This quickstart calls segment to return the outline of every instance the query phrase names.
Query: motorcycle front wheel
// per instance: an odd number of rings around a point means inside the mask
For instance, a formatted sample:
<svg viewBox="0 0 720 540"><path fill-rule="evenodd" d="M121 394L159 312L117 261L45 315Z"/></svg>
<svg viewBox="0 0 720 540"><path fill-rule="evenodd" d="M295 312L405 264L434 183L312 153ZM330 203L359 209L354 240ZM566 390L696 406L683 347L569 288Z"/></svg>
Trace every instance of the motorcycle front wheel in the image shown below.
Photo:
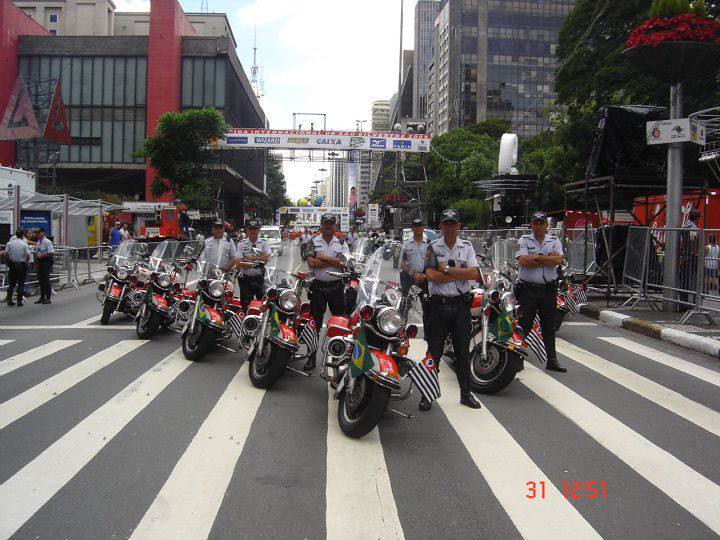
<svg viewBox="0 0 720 540"><path fill-rule="evenodd" d="M147 307L145 307L144 312L138 319L136 325L136 333L140 339L148 339L156 333L161 323L161 315Z"/></svg>
<svg viewBox="0 0 720 540"><path fill-rule="evenodd" d="M517 363L510 357L510 353L504 348L490 341L487 345L487 354L485 359L482 358L480 343L470 353L470 378L472 389L478 393L487 394L497 393L509 385L514 379L517 372Z"/></svg>
<svg viewBox="0 0 720 540"><path fill-rule="evenodd" d="M346 435L352 438L359 438L370 432L378 423L387 407L391 391L374 383L362 374L355 382L352 392L347 388L340 395L338 407L338 420L341 431Z"/></svg>
<svg viewBox="0 0 720 540"><path fill-rule="evenodd" d="M100 325L106 325L109 323L110 317L115 310L116 310L117 302L112 300L106 300L103 306L102 314L100 320Z"/></svg>
<svg viewBox="0 0 720 540"><path fill-rule="evenodd" d="M249 365L248 373L251 382L255 387L266 389L271 387L280 379L284 372L287 364L290 360L292 353L286 349L280 347L273 343L266 343L263 351L262 358L258 356L255 349L248 359Z"/></svg>
<svg viewBox="0 0 720 540"><path fill-rule="evenodd" d="M216 338L216 332L210 329L198 322L196 322L194 330L190 330L183 336L182 345L182 350L183 354L188 360L195 361L201 361L211 349L215 342Z"/></svg>

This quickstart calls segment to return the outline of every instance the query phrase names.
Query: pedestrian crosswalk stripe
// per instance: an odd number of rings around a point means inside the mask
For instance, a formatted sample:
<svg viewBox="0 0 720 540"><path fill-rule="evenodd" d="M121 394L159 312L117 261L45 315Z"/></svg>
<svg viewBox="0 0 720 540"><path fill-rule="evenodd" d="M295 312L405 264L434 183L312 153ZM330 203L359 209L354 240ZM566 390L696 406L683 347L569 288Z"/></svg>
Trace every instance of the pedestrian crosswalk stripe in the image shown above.
<svg viewBox="0 0 720 540"><path fill-rule="evenodd" d="M338 401L332 398L333 391L329 389L327 442L326 517L326 535L328 539L342 538L405 539L400 521L377 427L363 438L353 439L345 436L339 428L337 418Z"/></svg>
<svg viewBox="0 0 720 540"><path fill-rule="evenodd" d="M138 348L148 341L134 340L123 340L106 349L95 354L79 362L5 402L0 405L0 429L1 429L44 404L116 360Z"/></svg>
<svg viewBox="0 0 720 540"><path fill-rule="evenodd" d="M444 395L437 400L450 423L494 494L524 539L541 539L558 537L558 531L563 531L563 537L577 539L602 538L595 530L554 485L523 449L486 407L476 410L460 405L457 381L454 374L446 367L439 373ZM542 502L525 497L527 492L526 483L530 480L538 482L545 481L546 497Z"/></svg>
<svg viewBox="0 0 720 540"><path fill-rule="evenodd" d="M233 378L203 423L131 536L135 540L174 539L178 538L205 539L209 534L222 502L265 392L252 386L248 380L246 361Z"/></svg>
<svg viewBox="0 0 720 540"><path fill-rule="evenodd" d="M15 340L0 340L0 346L8 344L13 342Z"/></svg>
<svg viewBox="0 0 720 540"><path fill-rule="evenodd" d="M660 448L647 439L536 367L526 362L521 382L633 469L714 531L720 534L720 487L666 451Z"/></svg>
<svg viewBox="0 0 720 540"><path fill-rule="evenodd" d="M716 386L720 386L720 372L701 366L678 357L641 344L623 337L599 337L599 339L644 357L648 359L679 371Z"/></svg>
<svg viewBox="0 0 720 540"><path fill-rule="evenodd" d="M713 410L626 368L602 358L581 348L575 346L563 340L557 339L557 352L583 365L662 407L693 423L711 433L720 437L720 413Z"/></svg>
<svg viewBox="0 0 720 540"><path fill-rule="evenodd" d="M84 326L89 325L92 323L99 321L101 317L101 315L95 315L89 318L78 322L73 325L74 326Z"/></svg>
<svg viewBox="0 0 720 540"><path fill-rule="evenodd" d="M191 364L178 349L155 365L78 424L0 486L0 506L3 516L0 520L0 538L7 538L11 536L85 466L94 457L139 413Z"/></svg>
<svg viewBox="0 0 720 540"><path fill-rule="evenodd" d="M0 376L5 375L13 371L73 345L80 343L81 340L55 340L50 342L18 354L7 359L0 361Z"/></svg>

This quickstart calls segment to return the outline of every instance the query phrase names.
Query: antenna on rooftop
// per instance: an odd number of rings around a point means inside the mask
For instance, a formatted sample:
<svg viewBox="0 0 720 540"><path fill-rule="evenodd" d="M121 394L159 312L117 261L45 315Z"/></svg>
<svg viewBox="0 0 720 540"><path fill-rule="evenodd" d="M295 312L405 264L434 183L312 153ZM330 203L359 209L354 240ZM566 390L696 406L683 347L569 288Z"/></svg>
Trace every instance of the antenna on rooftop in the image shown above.
<svg viewBox="0 0 720 540"><path fill-rule="evenodd" d="M255 27L254 35L253 58L253 64L251 68L251 85L257 98L262 98L265 94L264 81L258 65L257 64L257 28Z"/></svg>
<svg viewBox="0 0 720 540"><path fill-rule="evenodd" d="M209 11L208 0L201 0L200 12L203 13L208 13Z"/></svg>

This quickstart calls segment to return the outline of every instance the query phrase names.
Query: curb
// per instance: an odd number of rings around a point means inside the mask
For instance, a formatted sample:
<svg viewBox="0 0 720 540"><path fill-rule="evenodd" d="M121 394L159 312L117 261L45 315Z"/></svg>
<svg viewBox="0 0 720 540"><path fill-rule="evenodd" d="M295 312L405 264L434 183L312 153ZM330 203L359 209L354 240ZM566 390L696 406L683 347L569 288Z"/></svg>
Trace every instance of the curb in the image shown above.
<svg viewBox="0 0 720 540"><path fill-rule="evenodd" d="M580 306L580 313L603 322L610 326L619 327L660 340L670 342L681 347L715 357L720 359L720 341L672 328L668 328L662 325L650 322L617 312L586 304Z"/></svg>

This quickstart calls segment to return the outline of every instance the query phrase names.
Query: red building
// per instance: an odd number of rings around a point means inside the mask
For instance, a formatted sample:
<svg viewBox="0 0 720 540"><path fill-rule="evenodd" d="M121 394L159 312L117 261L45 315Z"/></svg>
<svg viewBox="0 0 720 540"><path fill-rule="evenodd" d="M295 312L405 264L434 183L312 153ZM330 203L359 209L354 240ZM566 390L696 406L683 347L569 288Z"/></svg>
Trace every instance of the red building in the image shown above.
<svg viewBox="0 0 720 540"><path fill-rule="evenodd" d="M72 145L43 140L37 145L37 161L40 168L54 173L58 187L106 191L152 201L150 187L155 173L143 160L131 157L148 135L154 134L158 119L163 112L210 106L222 112L228 124L234 127L267 127L266 118L236 54L234 36L200 37L176 0L151 0L148 35L76 36L53 36L8 0L0 0L0 114L5 110L19 73L31 84L46 85L57 79L61 80ZM228 151L219 156L217 178L223 187L223 199L228 216L239 220L242 215L242 200L247 193L263 194L265 190L265 168L262 151ZM0 142L0 164L31 168L36 158L36 147L32 141Z"/></svg>

